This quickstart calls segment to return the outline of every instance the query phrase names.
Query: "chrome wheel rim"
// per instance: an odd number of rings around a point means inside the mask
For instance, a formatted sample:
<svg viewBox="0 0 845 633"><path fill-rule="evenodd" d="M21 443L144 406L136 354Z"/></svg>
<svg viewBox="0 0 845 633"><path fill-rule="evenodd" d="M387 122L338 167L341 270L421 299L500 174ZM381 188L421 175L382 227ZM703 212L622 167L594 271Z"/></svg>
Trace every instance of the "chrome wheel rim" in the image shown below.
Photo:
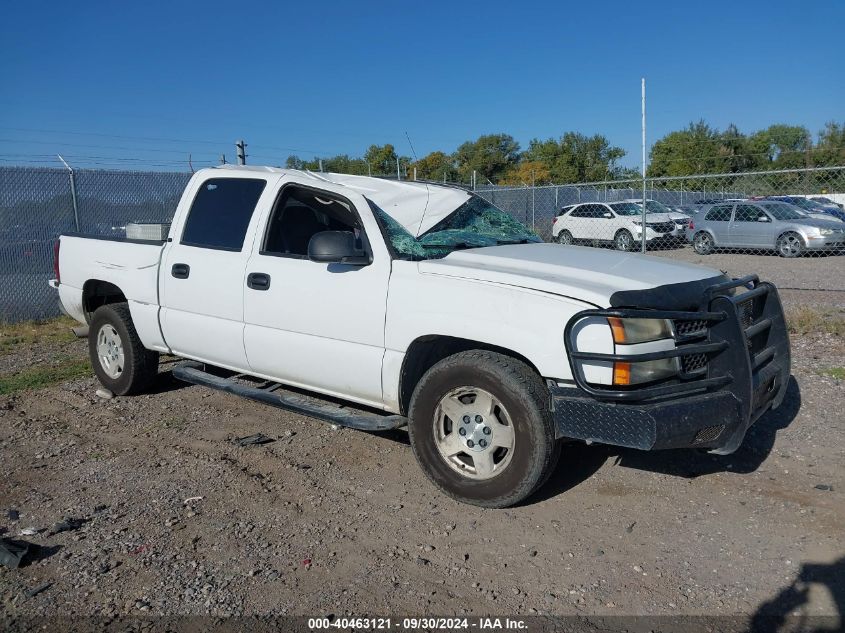
<svg viewBox="0 0 845 633"><path fill-rule="evenodd" d="M563 245L571 245L572 241L571 234L567 231L562 231L558 237L558 242Z"/></svg>
<svg viewBox="0 0 845 633"><path fill-rule="evenodd" d="M475 387L467 386L452 390L440 400L434 414L434 438L439 454L452 470L470 479L485 480L501 474L510 464L514 452L515 440L514 428L509 414L501 402L488 391Z"/></svg>
<svg viewBox="0 0 845 633"><path fill-rule="evenodd" d="M624 232L617 235L617 249L625 251L630 250L633 241L631 236L628 233Z"/></svg>
<svg viewBox="0 0 845 633"><path fill-rule="evenodd" d="M780 252L786 256L794 256L800 253L801 249L801 242L797 235L788 235L781 238L780 247Z"/></svg>
<svg viewBox="0 0 845 633"><path fill-rule="evenodd" d="M709 250L710 244L710 238L705 234L696 236L695 241L695 250L700 253L705 253Z"/></svg>
<svg viewBox="0 0 845 633"><path fill-rule="evenodd" d="M112 379L116 379L120 377L124 369L125 358L121 339L115 328L110 324L105 324L99 330L97 336L97 353L100 364L105 373Z"/></svg>

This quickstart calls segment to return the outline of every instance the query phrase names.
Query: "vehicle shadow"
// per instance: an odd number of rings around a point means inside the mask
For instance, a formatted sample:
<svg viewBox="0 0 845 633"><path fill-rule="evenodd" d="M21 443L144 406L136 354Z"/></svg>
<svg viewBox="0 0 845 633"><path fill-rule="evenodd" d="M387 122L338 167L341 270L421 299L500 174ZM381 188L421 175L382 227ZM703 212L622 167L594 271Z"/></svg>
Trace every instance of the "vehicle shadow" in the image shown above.
<svg viewBox="0 0 845 633"><path fill-rule="evenodd" d="M614 448L607 446L589 446L585 444L573 442L565 444L561 447L560 461L546 483L532 495L516 506L518 507L529 506L549 499L564 493L582 483L594 475L613 454Z"/></svg>
<svg viewBox="0 0 845 633"><path fill-rule="evenodd" d="M743 443L735 453L728 455L718 455L687 449L656 451L652 452L621 448L612 450L615 455L615 464L625 467L689 478L720 472L750 473L756 471L769 455L774 445L777 432L787 427L796 418L801 406L801 392L794 375L789 381L784 401L778 409L766 413L750 428Z"/></svg>
<svg viewBox="0 0 845 633"><path fill-rule="evenodd" d="M191 386L189 383L176 379L168 369L159 373L145 391L148 394L163 394L168 392L175 391Z"/></svg>
<svg viewBox="0 0 845 633"><path fill-rule="evenodd" d="M845 611L845 555L831 564L803 564L798 575L792 583L780 591L775 597L759 606L750 623L750 631L754 633L763 632L785 632L790 631L815 632L843 630ZM813 616L808 614L805 607L809 605L811 588L813 584L823 586L828 590L838 613L828 616Z"/></svg>

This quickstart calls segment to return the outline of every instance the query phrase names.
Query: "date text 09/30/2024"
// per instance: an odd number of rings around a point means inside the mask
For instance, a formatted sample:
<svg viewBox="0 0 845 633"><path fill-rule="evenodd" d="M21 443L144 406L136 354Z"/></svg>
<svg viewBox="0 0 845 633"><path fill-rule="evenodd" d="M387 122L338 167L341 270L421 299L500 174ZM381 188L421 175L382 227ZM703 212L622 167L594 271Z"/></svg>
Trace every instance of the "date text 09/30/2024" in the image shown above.
<svg viewBox="0 0 845 633"><path fill-rule="evenodd" d="M324 618L309 618L307 624L309 630L383 630L388 631L392 630L405 631L431 630L527 630L527 624L524 620L517 618L486 617L472 618L407 617L403 618L373 617L347 617L334 619Z"/></svg>

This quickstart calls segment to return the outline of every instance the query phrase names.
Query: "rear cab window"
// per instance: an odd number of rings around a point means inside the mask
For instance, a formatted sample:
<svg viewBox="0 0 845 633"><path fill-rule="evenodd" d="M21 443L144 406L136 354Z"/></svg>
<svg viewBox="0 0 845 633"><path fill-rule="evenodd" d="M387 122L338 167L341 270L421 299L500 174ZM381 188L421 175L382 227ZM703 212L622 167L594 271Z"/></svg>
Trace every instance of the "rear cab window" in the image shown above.
<svg viewBox="0 0 845 633"><path fill-rule="evenodd" d="M247 229L258 201L267 183L265 179L245 178L213 178L203 182L191 206L185 224L180 243L184 245L221 250L238 251L242 250Z"/></svg>

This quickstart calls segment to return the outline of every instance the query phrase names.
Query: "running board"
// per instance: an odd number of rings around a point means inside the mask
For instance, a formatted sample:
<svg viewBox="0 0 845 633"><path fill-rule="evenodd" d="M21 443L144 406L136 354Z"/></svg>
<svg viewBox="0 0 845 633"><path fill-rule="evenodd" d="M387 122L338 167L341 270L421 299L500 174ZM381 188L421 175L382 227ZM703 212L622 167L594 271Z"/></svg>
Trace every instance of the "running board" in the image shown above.
<svg viewBox="0 0 845 633"><path fill-rule="evenodd" d="M223 378L202 370L195 364L175 366L172 370L172 375L182 381L219 390L290 411L306 415L346 427L368 431L383 431L400 428L406 425L408 421L405 416L349 411L340 405L319 404L301 396L290 394L280 394L275 391L282 386L277 383L265 382L263 388L246 386L238 383L231 378Z"/></svg>

